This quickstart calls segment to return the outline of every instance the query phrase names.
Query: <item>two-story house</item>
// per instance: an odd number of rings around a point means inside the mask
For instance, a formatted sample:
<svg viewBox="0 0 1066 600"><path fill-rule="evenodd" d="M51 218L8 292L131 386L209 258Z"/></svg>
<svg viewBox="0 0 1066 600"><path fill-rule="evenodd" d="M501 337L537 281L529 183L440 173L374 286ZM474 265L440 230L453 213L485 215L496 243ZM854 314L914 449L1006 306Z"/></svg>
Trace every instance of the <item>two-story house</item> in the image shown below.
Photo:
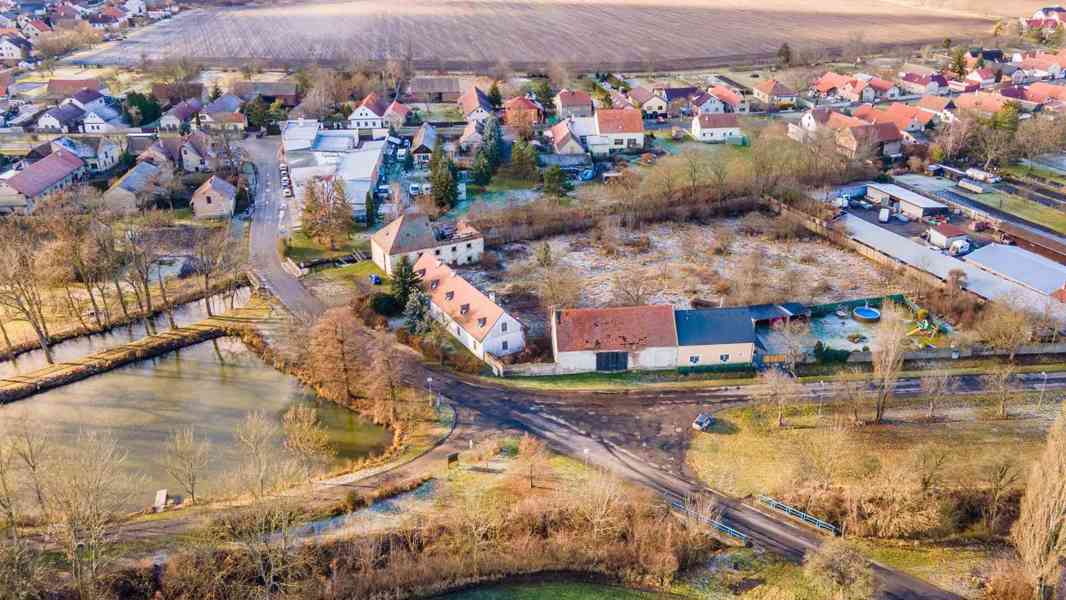
<svg viewBox="0 0 1066 600"><path fill-rule="evenodd" d="M22 170L7 178L0 178L0 213L8 213L15 212L24 214L32 212L38 202L46 196L60 191L70 186L83 177L85 170L85 163L74 154L64 149L58 149L42 159L31 164Z"/></svg>
<svg viewBox="0 0 1066 600"><path fill-rule="evenodd" d="M484 237L464 220L453 226L431 224L427 216L418 212L403 214L371 236L371 257L374 263L387 274L391 275L400 261L406 258L411 265L423 256L431 256L449 264L470 264L479 262L484 251Z"/></svg>
<svg viewBox="0 0 1066 600"><path fill-rule="evenodd" d="M377 92L372 92L364 97L360 103L348 117L348 128L370 133L375 130L382 130L388 126L385 117L387 107Z"/></svg>
<svg viewBox="0 0 1066 600"><path fill-rule="evenodd" d="M590 153L596 156L604 156L621 152L637 152L643 150L645 142L645 133L642 115L641 111L633 109L602 109L597 111L592 119L594 123L594 134L585 136L585 142Z"/></svg>
<svg viewBox="0 0 1066 600"><path fill-rule="evenodd" d="M525 348L524 328L521 323L505 311L491 298L480 291L460 276L445 263L432 255L426 253L414 265L415 272L421 278L422 286L430 301L430 315L441 324L450 334L479 359L485 360L486 354L505 356L519 352Z"/></svg>

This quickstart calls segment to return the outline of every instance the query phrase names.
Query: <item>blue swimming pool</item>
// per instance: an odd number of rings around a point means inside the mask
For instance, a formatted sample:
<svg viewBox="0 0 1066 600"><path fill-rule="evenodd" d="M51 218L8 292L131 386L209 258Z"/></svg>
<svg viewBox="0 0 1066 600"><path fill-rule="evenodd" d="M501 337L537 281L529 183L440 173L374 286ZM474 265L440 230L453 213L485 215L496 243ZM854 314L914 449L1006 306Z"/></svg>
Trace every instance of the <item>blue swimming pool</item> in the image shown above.
<svg viewBox="0 0 1066 600"><path fill-rule="evenodd" d="M881 316L880 310L870 307L862 306L864 307L858 307L853 310L853 316L857 321L864 322L875 322L879 320Z"/></svg>

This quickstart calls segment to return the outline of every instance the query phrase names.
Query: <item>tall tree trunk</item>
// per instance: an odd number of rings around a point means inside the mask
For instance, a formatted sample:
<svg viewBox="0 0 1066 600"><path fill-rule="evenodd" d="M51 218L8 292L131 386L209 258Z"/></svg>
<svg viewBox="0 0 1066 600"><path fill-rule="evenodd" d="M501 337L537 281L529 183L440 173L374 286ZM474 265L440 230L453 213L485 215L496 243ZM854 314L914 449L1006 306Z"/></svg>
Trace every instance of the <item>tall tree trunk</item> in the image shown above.
<svg viewBox="0 0 1066 600"><path fill-rule="evenodd" d="M101 318L101 311L96 299L91 282L85 280L83 284L84 288L88 295L93 309L93 316L98 328L104 328L104 323Z"/></svg>
<svg viewBox="0 0 1066 600"><path fill-rule="evenodd" d="M104 323L104 327L109 329L112 324L112 320L111 307L107 299L105 283L101 280L97 280L95 283L96 290L100 297L99 304L103 313Z"/></svg>
<svg viewBox="0 0 1066 600"><path fill-rule="evenodd" d="M164 310L167 314L171 329L176 329L176 324L174 319L171 305L168 298L161 270L157 274L158 280L158 284L161 294Z"/></svg>
<svg viewBox="0 0 1066 600"><path fill-rule="evenodd" d="M128 307L122 290L117 275L113 275L112 280L123 314L125 320L128 322L130 318Z"/></svg>
<svg viewBox="0 0 1066 600"><path fill-rule="evenodd" d="M214 317L211 305L210 284L210 278L206 273L202 276L203 288L205 294L204 299L207 315L210 317Z"/></svg>
<svg viewBox="0 0 1066 600"><path fill-rule="evenodd" d="M81 327L82 331L88 331L88 328L82 316L81 312L77 307L74 302L71 291L69 286L65 285L64 288L69 310L73 316L77 319Z"/></svg>

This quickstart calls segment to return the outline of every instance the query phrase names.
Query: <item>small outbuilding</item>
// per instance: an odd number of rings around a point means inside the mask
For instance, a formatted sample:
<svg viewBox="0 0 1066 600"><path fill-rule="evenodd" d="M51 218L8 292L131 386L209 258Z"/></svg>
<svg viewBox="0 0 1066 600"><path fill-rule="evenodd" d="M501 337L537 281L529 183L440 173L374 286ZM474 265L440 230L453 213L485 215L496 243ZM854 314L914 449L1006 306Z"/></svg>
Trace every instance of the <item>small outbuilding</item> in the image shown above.
<svg viewBox="0 0 1066 600"><path fill-rule="evenodd" d="M194 192L190 203L196 218L228 218L232 216L235 210L236 202L236 187L218 176L212 176Z"/></svg>
<svg viewBox="0 0 1066 600"><path fill-rule="evenodd" d="M894 184L875 183L867 186L867 198L887 208L898 208L899 212L913 219L918 219L947 212L947 205Z"/></svg>
<svg viewBox="0 0 1066 600"><path fill-rule="evenodd" d="M651 305L630 307L565 309L553 311L550 324L554 359L561 371L570 372L612 371L669 369L676 367L677 339L672 305Z"/></svg>
<svg viewBox="0 0 1066 600"><path fill-rule="evenodd" d="M948 249L955 242L961 240L966 240L968 235L966 230L950 223L944 223L928 229L928 238L930 243L940 248Z"/></svg>

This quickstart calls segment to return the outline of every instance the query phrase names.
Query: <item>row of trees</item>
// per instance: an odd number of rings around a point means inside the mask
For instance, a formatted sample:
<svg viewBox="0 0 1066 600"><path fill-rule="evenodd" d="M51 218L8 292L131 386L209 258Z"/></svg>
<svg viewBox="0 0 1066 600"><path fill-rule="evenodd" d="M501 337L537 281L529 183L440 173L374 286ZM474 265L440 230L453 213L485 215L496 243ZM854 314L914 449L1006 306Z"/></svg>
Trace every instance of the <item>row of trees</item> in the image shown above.
<svg viewBox="0 0 1066 600"><path fill-rule="evenodd" d="M1000 111L992 115L962 112L957 119L942 129L930 149L930 158L935 161L968 157L981 162L987 168L994 165L1004 166L1020 159L1031 159L1043 154L1061 151L1066 147L1066 124L1060 119L1036 116L1026 119L1020 119L1021 109L1016 102L1008 102Z"/></svg>
<svg viewBox="0 0 1066 600"><path fill-rule="evenodd" d="M219 280L235 273L242 263L242 251L225 228L174 228L164 214L151 212L138 219L121 218L98 203L98 196L87 188L74 188L43 201L32 216L13 216L0 222L0 234L8 241L7 249L0 258L0 331L9 350L13 345L5 322L13 318L28 323L48 361L53 362L51 343L55 331L74 320L82 331L104 331L116 323L142 318L148 331L152 332L157 296L168 316L172 307L159 263L178 247L183 253L192 249L205 298ZM212 310L208 297L208 313Z"/></svg>

